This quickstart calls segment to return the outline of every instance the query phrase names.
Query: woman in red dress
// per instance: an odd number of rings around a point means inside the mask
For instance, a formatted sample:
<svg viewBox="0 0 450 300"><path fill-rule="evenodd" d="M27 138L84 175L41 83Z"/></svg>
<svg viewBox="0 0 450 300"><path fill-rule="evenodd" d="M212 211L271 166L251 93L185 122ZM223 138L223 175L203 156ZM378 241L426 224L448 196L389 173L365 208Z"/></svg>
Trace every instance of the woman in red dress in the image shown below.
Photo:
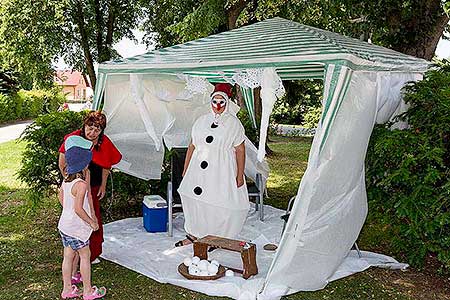
<svg viewBox="0 0 450 300"><path fill-rule="evenodd" d="M90 190L93 202L95 213L99 226L99 230L93 232L90 238L91 261L97 259L102 254L103 233L103 229L100 211L100 200L106 195L106 187L107 181L112 165L117 164L122 158L121 154L108 137L103 133L106 126L106 117L101 111L91 111L85 118L81 130L77 130L65 136L64 141L72 135L79 135L93 142L93 155L91 163L89 164L90 182ZM66 165L64 153L65 153L64 142L59 149L59 168L64 177L66 176Z"/></svg>

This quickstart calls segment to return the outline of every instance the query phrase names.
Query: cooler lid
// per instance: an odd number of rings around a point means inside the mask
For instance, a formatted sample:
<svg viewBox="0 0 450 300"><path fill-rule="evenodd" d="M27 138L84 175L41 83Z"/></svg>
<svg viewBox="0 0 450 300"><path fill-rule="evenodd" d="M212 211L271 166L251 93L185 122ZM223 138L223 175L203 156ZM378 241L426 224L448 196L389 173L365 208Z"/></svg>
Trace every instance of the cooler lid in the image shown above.
<svg viewBox="0 0 450 300"><path fill-rule="evenodd" d="M163 208L167 207L167 203L166 202L161 196L157 195L145 195L144 198L143 202L146 207L149 208Z"/></svg>

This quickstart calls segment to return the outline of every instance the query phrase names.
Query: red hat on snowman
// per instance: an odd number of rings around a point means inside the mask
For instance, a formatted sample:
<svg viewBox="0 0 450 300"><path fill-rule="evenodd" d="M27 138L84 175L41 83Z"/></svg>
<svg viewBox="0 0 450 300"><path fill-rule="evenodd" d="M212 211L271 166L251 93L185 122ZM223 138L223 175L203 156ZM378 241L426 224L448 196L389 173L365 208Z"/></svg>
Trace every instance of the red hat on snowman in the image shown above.
<svg viewBox="0 0 450 300"><path fill-rule="evenodd" d="M223 107L227 105L227 103L231 97L232 95L232 88L231 84L227 83L220 83L215 85L214 90L211 95L211 103L215 108L219 110ZM217 96L218 95L222 96L223 100L221 99L216 99L213 97Z"/></svg>

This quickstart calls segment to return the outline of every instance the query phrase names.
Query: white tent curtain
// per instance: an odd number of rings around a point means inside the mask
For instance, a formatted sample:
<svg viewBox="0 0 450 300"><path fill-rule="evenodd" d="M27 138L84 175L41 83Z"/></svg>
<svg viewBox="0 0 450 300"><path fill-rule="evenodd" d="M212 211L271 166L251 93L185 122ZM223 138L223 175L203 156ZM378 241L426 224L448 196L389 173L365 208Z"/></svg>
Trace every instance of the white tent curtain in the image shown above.
<svg viewBox="0 0 450 300"><path fill-rule="evenodd" d="M192 125L199 116L210 111L209 97L214 87L208 83L204 93L190 93L186 100L186 83L175 76L162 76L130 74L110 75L106 81L105 104L103 110L107 116L108 122L106 133L116 145L123 155L122 161L114 167L128 174L144 179L161 179L161 168L164 156L163 140L169 150L174 147L187 147L190 141ZM246 143L246 159L245 174L254 180L256 179L256 173L260 173L265 184L269 175L269 168L266 161L257 161L257 149L247 138ZM236 114L240 107L230 102L230 111Z"/></svg>
<svg viewBox="0 0 450 300"><path fill-rule="evenodd" d="M324 287L346 256L359 234L367 213L367 205L364 172L364 159L371 132L375 123L387 121L404 107L401 101L401 89L406 82L421 79L421 74L355 71L340 65L327 65L324 88L323 112L311 150L307 169L301 183L290 218L265 282L261 297L271 299L299 290L316 290ZM146 179L159 179L164 153L162 146L158 152L156 141L164 142L170 147L187 147L192 124L197 117L209 110L209 93L193 95L192 99L181 98L186 84L175 76L169 78L152 75L108 75L106 82L104 110L108 118L107 133L125 157L116 167L129 174ZM274 69L264 69L267 81L261 83L263 100L267 100L264 125L268 125L268 119L277 95L273 81L279 79ZM268 170L267 163L259 163L257 159L257 149L249 144L247 150L246 174L251 177L259 171L267 180ZM145 118L150 119L152 123L144 122Z"/></svg>
<svg viewBox="0 0 450 300"><path fill-rule="evenodd" d="M148 134L147 129L141 117L141 113L133 95L130 78L128 74L123 75L113 75L109 76L106 82L105 95L106 100L103 107L103 110L107 117L108 123L105 132L117 147L123 156L122 161L114 167L128 174L144 179L160 179L160 167L162 163L164 155L164 151L158 151L154 139Z"/></svg>
<svg viewBox="0 0 450 300"><path fill-rule="evenodd" d="M161 146L162 144L156 133L150 113L144 100L143 75L130 74L131 92L132 97L134 101L138 108L139 113L144 124L147 134L151 137L155 144L157 152L161 150Z"/></svg>
<svg viewBox="0 0 450 300"><path fill-rule="evenodd" d="M315 290L323 288L346 256L359 234L367 214L367 203L365 185L364 160L370 136L378 114L384 113L383 107L388 102L395 106L401 101L401 88L406 81L417 79L416 75L409 75L394 73L382 73L358 71L351 73L344 67L329 66L328 70L332 72L327 74L324 93L324 111L328 107L321 120L311 149L308 167L302 179L292 212L281 241L265 282L262 299L275 299L296 290ZM334 92L327 91L327 85L332 89L334 84ZM334 73L340 68L339 77ZM335 85L331 80L336 77Z"/></svg>
<svg viewBox="0 0 450 300"><path fill-rule="evenodd" d="M378 75L378 95L377 102L378 111L376 121L377 124L382 124L390 121L394 121L394 118L404 112L407 111L408 107L402 99L402 88L410 82L414 82L423 79L423 74L417 73L397 73L385 72ZM393 125L394 128L403 129L407 127L406 122L398 122ZM387 86L390 86L390 89L383 89Z"/></svg>
<svg viewBox="0 0 450 300"><path fill-rule="evenodd" d="M322 149L326 140L333 122L345 96L351 80L352 70L345 66L335 65L332 64L327 67L327 74L325 80L324 100L323 103L323 110L320 122L322 130L321 130L315 134L319 134L318 139L321 139L320 150Z"/></svg>

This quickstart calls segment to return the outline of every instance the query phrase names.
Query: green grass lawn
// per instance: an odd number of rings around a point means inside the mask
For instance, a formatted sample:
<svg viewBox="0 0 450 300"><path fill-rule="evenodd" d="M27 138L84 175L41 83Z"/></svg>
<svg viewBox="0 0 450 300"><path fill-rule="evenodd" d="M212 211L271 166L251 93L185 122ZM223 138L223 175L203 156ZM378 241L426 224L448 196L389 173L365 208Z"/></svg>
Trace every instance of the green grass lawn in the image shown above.
<svg viewBox="0 0 450 300"><path fill-rule="evenodd" d="M7 142L0 145L0 300L33 299L58 299L61 287L60 264L62 260L62 249L57 230L57 222L60 210L59 205L55 197L43 199L41 205L30 211L26 200L26 188L15 179L14 174L20 167L20 156L25 147L24 143ZM211 297L171 285L158 283L146 277L110 262L102 260L102 264L93 265L93 283L104 285L109 289L106 299L221 299L217 297ZM265 202L284 209L290 197L295 195L302 175L305 170L311 140L303 138L289 138L273 137L269 147L275 152L269 160L272 169L268 187L269 198ZM413 297L409 291L400 285L393 284L385 280L386 274L397 273L393 271L369 270L329 284L324 290L316 292L304 292L295 294L282 299L332 299L336 300L343 299L423 299L419 297Z"/></svg>

